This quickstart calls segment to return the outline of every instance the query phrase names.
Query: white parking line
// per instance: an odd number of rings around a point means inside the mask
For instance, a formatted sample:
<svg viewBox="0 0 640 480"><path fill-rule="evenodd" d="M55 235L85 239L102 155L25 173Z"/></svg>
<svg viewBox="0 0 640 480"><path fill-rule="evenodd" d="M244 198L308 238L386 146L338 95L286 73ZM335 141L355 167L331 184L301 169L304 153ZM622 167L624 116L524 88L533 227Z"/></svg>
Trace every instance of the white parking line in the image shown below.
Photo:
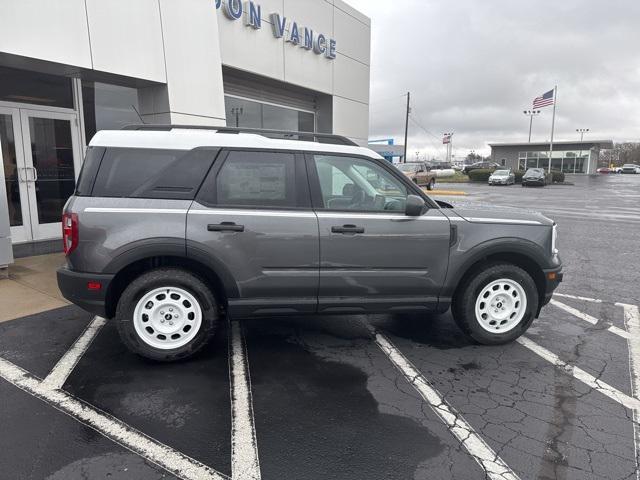
<svg viewBox="0 0 640 480"><path fill-rule="evenodd" d="M86 351L92 342L106 322L104 318L96 316L89 324L84 331L69 350L62 357L43 381L44 385L53 388L58 389L62 387L82 356Z"/></svg>
<svg viewBox="0 0 640 480"><path fill-rule="evenodd" d="M592 316L582 312L576 309L565 304L552 299L550 302L553 305L593 325L595 325L598 323L598 319L597 319Z"/></svg>
<svg viewBox="0 0 640 480"><path fill-rule="evenodd" d="M188 480L228 480L229 477L187 456L148 436L110 415L84 402L61 390L46 384L21 368L4 359L0 358L0 377L29 394L44 401L53 407L89 427L122 446L166 470L177 477Z"/></svg>
<svg viewBox="0 0 640 480"><path fill-rule="evenodd" d="M622 405L632 410L636 410L640 408L640 400L629 396L583 370L576 366L571 365L563 361L555 354L551 352L527 337L522 336L516 341L531 351L584 383L593 389L607 396Z"/></svg>
<svg viewBox="0 0 640 480"><path fill-rule="evenodd" d="M555 300L551 300L550 303L555 306L589 323L594 325L598 323L598 319L567 305L562 303ZM631 338L631 333L618 327L610 324L606 330L621 337L628 340Z"/></svg>
<svg viewBox="0 0 640 480"><path fill-rule="evenodd" d="M632 394L636 399L640 399L640 311L638 306L618 303L617 306L622 306L624 310L624 315L625 327L629 335L627 338L629 351L629 368ZM634 441L636 460L636 478L640 480L640 429L639 425L640 417L640 411L636 408L633 412Z"/></svg>
<svg viewBox="0 0 640 480"><path fill-rule="evenodd" d="M555 292L553 295L555 296L574 299L579 300L595 303L602 303L602 301L603 300L586 297L572 295L559 293Z"/></svg>
<svg viewBox="0 0 640 480"><path fill-rule="evenodd" d="M390 360L429 405L434 412L447 426L450 431L462 444L484 470L487 477L493 480L518 480L518 476L475 431L456 410L451 407L442 396L397 348L383 335L374 331L375 342Z"/></svg>
<svg viewBox="0 0 640 480"><path fill-rule="evenodd" d="M230 321L230 336L229 356L231 400L232 430L231 434L232 448L232 456L231 463L233 480L260 480L261 476L255 427L248 360L244 343L241 324L237 321Z"/></svg>

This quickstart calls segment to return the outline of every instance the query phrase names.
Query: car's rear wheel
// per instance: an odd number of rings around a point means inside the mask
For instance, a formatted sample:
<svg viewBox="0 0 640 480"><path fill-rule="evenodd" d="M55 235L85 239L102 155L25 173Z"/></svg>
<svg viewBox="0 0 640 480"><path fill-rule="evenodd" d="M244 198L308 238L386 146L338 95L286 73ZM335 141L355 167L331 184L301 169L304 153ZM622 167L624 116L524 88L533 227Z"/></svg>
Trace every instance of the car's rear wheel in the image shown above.
<svg viewBox="0 0 640 480"><path fill-rule="evenodd" d="M433 189L435 186L435 179L432 178L427 185L427 190L433 190Z"/></svg>
<svg viewBox="0 0 640 480"><path fill-rule="evenodd" d="M121 295L116 312L116 320L119 333L126 346L132 351L147 358L160 361L173 361L189 357L201 349L213 335L217 326L218 310L215 299L211 291L202 280L188 271L176 268L161 268L144 273L131 282Z"/></svg>
<svg viewBox="0 0 640 480"><path fill-rule="evenodd" d="M466 279L455 295L452 307L452 313L457 324L466 334L479 343L489 345L503 344L513 341L525 332L534 319L538 308L538 292L534 281L526 271L515 265L501 263L488 266Z"/></svg>

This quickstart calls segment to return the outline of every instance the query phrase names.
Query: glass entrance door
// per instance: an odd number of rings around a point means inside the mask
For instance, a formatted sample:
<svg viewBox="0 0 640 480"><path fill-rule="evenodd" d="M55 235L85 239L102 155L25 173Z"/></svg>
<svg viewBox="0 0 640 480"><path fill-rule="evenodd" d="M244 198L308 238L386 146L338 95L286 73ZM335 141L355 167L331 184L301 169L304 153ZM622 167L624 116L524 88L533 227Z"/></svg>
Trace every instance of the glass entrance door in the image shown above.
<svg viewBox="0 0 640 480"><path fill-rule="evenodd" d="M19 113L18 109L0 108L0 155L3 167L0 171L0 180L4 185L4 191L0 190L0 194L5 195L11 233L12 242L23 242L32 239L31 232L26 177L27 172L25 170ZM0 205L4 203L1 198Z"/></svg>
<svg viewBox="0 0 640 480"><path fill-rule="evenodd" d="M72 195L80 165L80 150L76 114L13 108L0 108L0 137L2 141L3 179L5 186L13 242L58 238L61 234L61 211L68 197Z"/></svg>

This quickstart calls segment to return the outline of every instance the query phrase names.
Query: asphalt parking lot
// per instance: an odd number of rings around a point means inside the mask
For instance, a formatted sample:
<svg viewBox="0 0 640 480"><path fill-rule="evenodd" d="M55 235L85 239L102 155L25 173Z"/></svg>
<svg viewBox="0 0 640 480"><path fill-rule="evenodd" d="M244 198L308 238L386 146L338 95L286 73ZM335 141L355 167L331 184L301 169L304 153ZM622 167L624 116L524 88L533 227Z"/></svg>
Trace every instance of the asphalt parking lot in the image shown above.
<svg viewBox="0 0 640 480"><path fill-rule="evenodd" d="M640 176L575 177L575 186L551 186L543 188L460 186L469 196L441 198L452 203L487 203L517 206L541 211L559 224L559 247L565 266L565 279L556 297L520 342L500 347L477 346L469 342L454 325L450 315L412 316L299 317L223 323L213 343L194 359L172 365L156 364L129 353L119 341L115 326L69 306L0 324L0 479L81 478L140 479L172 478L201 479L518 479L638 479L640 355Z"/></svg>

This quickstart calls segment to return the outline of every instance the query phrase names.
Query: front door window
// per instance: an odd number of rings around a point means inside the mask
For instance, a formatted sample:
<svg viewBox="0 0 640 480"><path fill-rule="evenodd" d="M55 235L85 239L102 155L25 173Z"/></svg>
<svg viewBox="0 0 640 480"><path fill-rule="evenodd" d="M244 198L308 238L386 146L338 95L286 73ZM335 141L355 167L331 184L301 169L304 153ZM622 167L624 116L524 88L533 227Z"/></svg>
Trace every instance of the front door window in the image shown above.
<svg viewBox="0 0 640 480"><path fill-rule="evenodd" d="M406 200L408 193L406 186L399 180L383 168L372 161L356 158L337 156L316 155L314 158L319 180L321 192L325 209L334 210L404 212Z"/></svg>

